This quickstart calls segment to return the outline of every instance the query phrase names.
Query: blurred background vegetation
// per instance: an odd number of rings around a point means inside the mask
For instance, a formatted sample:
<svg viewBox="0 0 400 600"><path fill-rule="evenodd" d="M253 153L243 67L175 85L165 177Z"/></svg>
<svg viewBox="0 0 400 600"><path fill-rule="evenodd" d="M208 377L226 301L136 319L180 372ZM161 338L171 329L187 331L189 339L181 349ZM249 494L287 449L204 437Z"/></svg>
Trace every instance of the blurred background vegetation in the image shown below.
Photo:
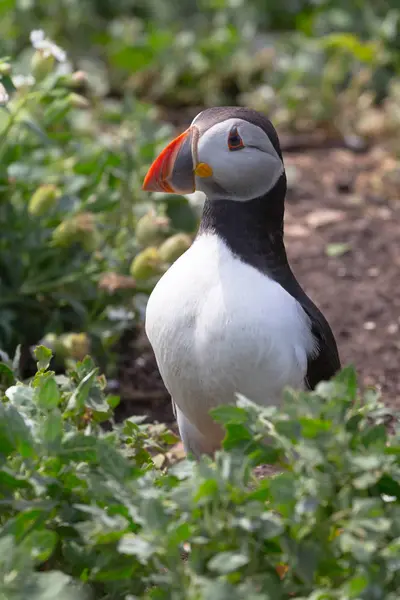
<svg viewBox="0 0 400 600"><path fill-rule="evenodd" d="M0 11L0 72L3 100L0 115L0 349L12 355L21 343L22 369L29 358L29 348L43 338L54 348L61 369L65 360L76 360L91 350L105 369L112 373L112 351L122 332L142 321L146 297L160 274L188 247L198 224L199 206L189 198L143 194L140 184L152 158L179 125L183 127L204 106L242 103L267 113L281 132L321 132L328 138L344 138L356 145L374 139L383 140L400 156L400 6L398 0L197 0L1 0Z"/></svg>

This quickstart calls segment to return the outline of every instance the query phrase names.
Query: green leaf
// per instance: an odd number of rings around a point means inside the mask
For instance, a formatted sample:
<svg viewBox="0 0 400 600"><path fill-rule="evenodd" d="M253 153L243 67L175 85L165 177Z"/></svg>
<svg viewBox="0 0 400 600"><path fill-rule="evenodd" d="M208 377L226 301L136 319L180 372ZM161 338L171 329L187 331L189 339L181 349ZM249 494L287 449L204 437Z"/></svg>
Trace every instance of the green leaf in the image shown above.
<svg viewBox="0 0 400 600"><path fill-rule="evenodd" d="M11 386L15 383L15 379L13 371L6 363L2 362L0 362L0 387L5 388L7 388Z"/></svg>
<svg viewBox="0 0 400 600"><path fill-rule="evenodd" d="M2 85L3 85L6 90L10 95L14 93L16 89L12 80L12 77L9 75L2 75L1 80ZM3 4L7 5L7 1L2 0L4 1L1 4L1 8L3 8ZM11 2L11 0L7 0L10 2Z"/></svg>
<svg viewBox="0 0 400 600"><path fill-rule="evenodd" d="M249 558L246 554L242 553L230 552L222 552L217 554L209 561L207 565L210 570L215 571L221 574L231 573L239 569L249 563Z"/></svg>
<svg viewBox="0 0 400 600"><path fill-rule="evenodd" d="M388 519L384 518L376 518L372 519L357 519L357 525L362 528L366 530L375 532L380 533L385 533L389 531L392 525L392 521Z"/></svg>
<svg viewBox="0 0 400 600"><path fill-rule="evenodd" d="M345 33L330 33L324 36L322 43L325 47L348 52L361 61L367 63L374 63L379 55L379 47L377 41L372 41L364 42L356 34L344 32Z"/></svg>
<svg viewBox="0 0 400 600"><path fill-rule="evenodd" d="M394 479L395 478L388 474L384 474L379 480L377 484L378 489L380 494L385 494L388 496L396 497L399 502L400 498L400 486L399 482Z"/></svg>
<svg viewBox="0 0 400 600"><path fill-rule="evenodd" d="M202 592L201 599L224 600L240 600L244 596L240 597L235 591L234 586L227 581L223 581L214 579L207 579L204 577L202 577ZM263 596L262 598L258 597L251 599L254 600L267 600L267 598ZM250 600L250 598L246 597Z"/></svg>
<svg viewBox="0 0 400 600"><path fill-rule="evenodd" d="M131 466L128 460L109 443L101 439L97 441L97 454L101 467L110 477L118 479L122 481L126 478L131 471Z"/></svg>
<svg viewBox="0 0 400 600"><path fill-rule="evenodd" d="M43 529L39 530L33 531L23 539L23 549L28 552L35 563L41 563L49 559L55 549L58 539L57 534L53 531Z"/></svg>
<svg viewBox="0 0 400 600"><path fill-rule="evenodd" d="M280 535L284 532L284 525L281 518L277 515L271 512L265 512L261 514L261 518L263 525L263 537L265 540L274 538Z"/></svg>
<svg viewBox="0 0 400 600"><path fill-rule="evenodd" d="M142 70L149 65L150 65L153 59L153 50L148 46L139 46L135 47L131 46L121 46L111 54L110 59L113 66L117 68L124 69L132 73Z"/></svg>
<svg viewBox="0 0 400 600"><path fill-rule="evenodd" d="M277 422L275 426L278 433L283 436L287 438L292 442L295 442L301 437L302 431L300 423L298 419L293 419L291 420L284 420Z"/></svg>
<svg viewBox="0 0 400 600"><path fill-rule="evenodd" d="M226 426L226 433L225 437L223 441L223 448L226 450L231 450L234 448L244 447L248 447L253 441L253 437L251 433L244 425L237 423L228 423Z"/></svg>
<svg viewBox="0 0 400 600"><path fill-rule="evenodd" d="M210 414L215 421L224 424L233 423L240 424L245 424L248 420L248 415L245 409L234 406L228 405L221 405L211 410Z"/></svg>
<svg viewBox="0 0 400 600"><path fill-rule="evenodd" d="M306 541L299 544L297 555L297 572L302 579L309 584L313 583L318 561L321 554L319 546L315 543Z"/></svg>
<svg viewBox="0 0 400 600"><path fill-rule="evenodd" d="M175 434L171 431L167 431L161 434L161 438L162 442L169 445L173 445L180 441L180 437Z"/></svg>
<svg viewBox="0 0 400 600"><path fill-rule="evenodd" d="M42 423L42 438L44 443L51 447L58 447L61 442L63 433L64 431L62 415L59 411L53 411L48 414L46 418Z"/></svg>
<svg viewBox="0 0 400 600"><path fill-rule="evenodd" d="M342 369L335 377L335 382L345 385L345 391L350 400L355 401L357 396L357 374L354 366L350 364Z"/></svg>
<svg viewBox="0 0 400 600"><path fill-rule="evenodd" d="M121 539L118 545L118 551L122 554L132 555L137 557L139 561L145 564L148 560L154 553L156 549L153 544L148 541L137 535L131 534L125 534Z"/></svg>
<svg viewBox="0 0 400 600"><path fill-rule="evenodd" d="M79 433L72 435L64 440L62 446L62 451L59 452L66 463L71 460L76 461L84 461L89 463L97 461L97 452L98 440L95 436L91 436Z"/></svg>
<svg viewBox="0 0 400 600"><path fill-rule="evenodd" d="M35 586L33 592L29 595L29 600L82 600L85 596L80 586L76 584L71 577L59 571L49 571L35 574Z"/></svg>
<svg viewBox="0 0 400 600"><path fill-rule="evenodd" d="M2 531L5 535L12 534L19 542L27 536L30 533L42 527L43 523L47 516L49 511L42 508L33 507L17 513L17 515L8 520Z"/></svg>
<svg viewBox="0 0 400 600"><path fill-rule="evenodd" d="M277 506L284 516L289 516L294 508L295 504L296 490L296 484L294 476L292 473L282 473L271 479L269 488L271 496L275 505Z"/></svg>
<svg viewBox="0 0 400 600"><path fill-rule="evenodd" d="M374 471L370 472L366 472L362 474L362 475L358 477L354 477L352 481L353 485L356 489L367 489L372 486L376 484L379 479L380 479L381 475L379 471Z"/></svg>
<svg viewBox="0 0 400 600"><path fill-rule="evenodd" d="M61 398L59 389L54 376L50 376L45 378L40 384L38 388L36 389L38 402L39 406L45 409L50 409L56 407L60 402Z"/></svg>
<svg viewBox="0 0 400 600"><path fill-rule="evenodd" d="M120 396L114 395L108 395L106 399L108 405L111 409L115 409L120 403Z"/></svg>
<svg viewBox="0 0 400 600"><path fill-rule="evenodd" d="M303 437L308 438L314 438L331 430L332 426L331 422L327 420L316 419L300 418L299 420L301 427L301 433Z"/></svg>
<svg viewBox="0 0 400 600"><path fill-rule="evenodd" d="M52 351L48 348L42 345L35 347L34 354L37 361L37 366L38 370L44 370L48 369L51 361L52 355Z"/></svg>
<svg viewBox="0 0 400 600"><path fill-rule="evenodd" d="M368 585L369 581L366 575L359 574L353 577L345 584L343 586L341 590L345 597L351 599L355 599L359 598L364 591Z"/></svg>
<svg viewBox="0 0 400 600"><path fill-rule="evenodd" d="M218 492L218 483L213 479L207 479L200 484L198 488L197 492L194 497L194 502L199 502L205 498L207 499L211 497L215 497Z"/></svg>
<svg viewBox="0 0 400 600"><path fill-rule="evenodd" d="M361 563L366 563L370 561L372 556L376 553L377 547L376 542L369 540L359 540L353 535L344 531L338 538L338 541L342 551L346 553L349 552L353 555L355 559Z"/></svg>
<svg viewBox="0 0 400 600"><path fill-rule="evenodd" d="M386 426L384 424L380 424L372 427L363 432L361 438L362 443L367 447L374 445L385 447L386 445L388 434Z"/></svg>
<svg viewBox="0 0 400 600"><path fill-rule="evenodd" d="M31 485L27 480L25 476L19 475L4 467L4 468L0 470L0 497L5 496L7 492L10 494L15 492L15 490L20 489L31 489Z"/></svg>
<svg viewBox="0 0 400 600"><path fill-rule="evenodd" d="M13 405L2 406L0 402L0 452L10 452L16 450L25 458L33 458L35 455L34 443L31 430L32 425L28 419L24 419Z"/></svg>
<svg viewBox="0 0 400 600"><path fill-rule="evenodd" d="M33 388L23 385L18 384L7 389L5 393L7 397L14 406L18 408L23 408L34 409L35 405L34 398L34 392Z"/></svg>
<svg viewBox="0 0 400 600"><path fill-rule="evenodd" d="M105 569L97 571L93 577L93 580L99 582L119 582L125 579L130 579L134 577L135 565L133 564L129 564L127 565ZM132 600L136 600L134 596L130 596ZM124 598L129 599L129 597L127 596Z"/></svg>
<svg viewBox="0 0 400 600"><path fill-rule="evenodd" d="M51 145L52 143L51 139L48 136L45 131L37 122L31 118L29 119L23 119L20 121L22 125L32 132L37 136L44 146Z"/></svg>
<svg viewBox="0 0 400 600"><path fill-rule="evenodd" d="M74 411L80 412L83 411L87 399L91 388L96 377L98 372L98 368L94 368L81 380L79 384L75 390L72 394L68 402L67 408L67 412Z"/></svg>
<svg viewBox="0 0 400 600"><path fill-rule="evenodd" d="M375 455L369 454L371 455L364 455L354 456L350 459L353 466L359 470L365 471L369 471L375 469L379 469L383 467L385 459L383 456Z"/></svg>

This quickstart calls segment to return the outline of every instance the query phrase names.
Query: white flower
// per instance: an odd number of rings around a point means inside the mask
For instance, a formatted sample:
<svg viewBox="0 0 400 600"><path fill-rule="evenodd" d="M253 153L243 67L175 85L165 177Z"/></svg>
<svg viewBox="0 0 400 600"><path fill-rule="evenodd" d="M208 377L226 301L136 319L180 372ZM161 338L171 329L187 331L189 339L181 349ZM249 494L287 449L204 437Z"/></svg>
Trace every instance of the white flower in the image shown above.
<svg viewBox="0 0 400 600"><path fill-rule="evenodd" d="M0 82L0 106L5 106L7 103L9 99L9 97L4 86Z"/></svg>
<svg viewBox="0 0 400 600"><path fill-rule="evenodd" d="M34 85L35 81L34 77L31 75L23 76L25 75L14 75L12 78L13 83L15 87L15 88L28 87Z"/></svg>
<svg viewBox="0 0 400 600"><path fill-rule="evenodd" d="M44 30L33 30L30 35L30 40L33 47L37 50L41 51L45 57L52 56L59 62L65 62L66 58L66 52L53 42L50 40L45 38Z"/></svg>
<svg viewBox="0 0 400 600"><path fill-rule="evenodd" d="M36 44L38 44L44 41L45 37L44 32L43 30L32 30L30 34L30 40L32 45L36 48Z"/></svg>

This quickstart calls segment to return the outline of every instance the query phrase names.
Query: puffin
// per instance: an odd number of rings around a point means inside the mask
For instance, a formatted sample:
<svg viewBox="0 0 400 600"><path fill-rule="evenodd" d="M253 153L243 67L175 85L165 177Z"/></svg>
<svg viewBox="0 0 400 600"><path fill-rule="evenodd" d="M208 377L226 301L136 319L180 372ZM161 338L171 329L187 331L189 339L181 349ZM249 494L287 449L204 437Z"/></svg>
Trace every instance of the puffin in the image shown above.
<svg viewBox="0 0 400 600"><path fill-rule="evenodd" d="M327 320L301 287L289 265L284 242L284 214L287 183L283 159L277 132L268 118L255 110L243 107L213 107L200 112L187 129L166 146L150 167L142 185L145 191L185 195L200 190L206 197L197 234L190 248L176 260L157 282L148 300L145 317L145 331L152 347L162 379L171 397L174 411L185 452L197 459L204 455L214 455L221 447L225 431L210 417L210 410L216 406L236 403L239 394L263 406L280 405L284 387L312 391L319 382L329 380L341 367L336 341Z"/></svg>

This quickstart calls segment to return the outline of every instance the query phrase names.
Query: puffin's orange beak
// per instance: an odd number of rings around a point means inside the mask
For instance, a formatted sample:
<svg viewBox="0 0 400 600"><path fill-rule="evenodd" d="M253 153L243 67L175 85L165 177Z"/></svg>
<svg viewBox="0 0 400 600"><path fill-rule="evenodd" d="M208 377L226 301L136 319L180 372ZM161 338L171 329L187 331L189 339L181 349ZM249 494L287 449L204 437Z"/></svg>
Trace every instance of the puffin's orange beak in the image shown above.
<svg viewBox="0 0 400 600"><path fill-rule="evenodd" d="M190 127L170 143L158 156L149 169L143 183L143 190L154 192L158 192L182 194L188 194L195 191L194 161L193 159L192 146L197 143L197 128Z"/></svg>

